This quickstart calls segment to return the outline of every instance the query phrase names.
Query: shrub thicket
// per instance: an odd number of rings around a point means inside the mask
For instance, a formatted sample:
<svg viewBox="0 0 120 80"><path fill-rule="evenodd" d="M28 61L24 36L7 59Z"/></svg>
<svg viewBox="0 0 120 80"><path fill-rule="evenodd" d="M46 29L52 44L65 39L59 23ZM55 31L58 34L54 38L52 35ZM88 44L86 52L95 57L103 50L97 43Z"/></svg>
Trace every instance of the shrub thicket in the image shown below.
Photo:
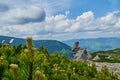
<svg viewBox="0 0 120 80"><path fill-rule="evenodd" d="M9 44L3 45L1 46L0 51L0 80L118 80L118 78L116 74L110 73L109 72L106 66L105 65L99 73L96 69L96 65L92 64L91 67L89 63L88 65L88 62L77 62L71 59L67 59L64 57L59 55L58 52L55 52L51 55L49 55L48 51L42 47L40 49L36 50L32 45L32 40L31 38L27 38L27 48L23 47L20 44L16 49L15 47L11 47Z"/></svg>

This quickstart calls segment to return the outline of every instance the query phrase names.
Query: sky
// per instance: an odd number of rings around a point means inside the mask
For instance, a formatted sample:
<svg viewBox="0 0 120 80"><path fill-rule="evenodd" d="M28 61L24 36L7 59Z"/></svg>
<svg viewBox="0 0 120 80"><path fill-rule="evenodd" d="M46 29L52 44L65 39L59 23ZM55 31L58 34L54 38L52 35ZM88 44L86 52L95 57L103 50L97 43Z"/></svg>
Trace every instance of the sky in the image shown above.
<svg viewBox="0 0 120 80"><path fill-rule="evenodd" d="M77 39L81 39L86 38L84 39L90 38L109 37L120 37L120 0L0 0L0 35L7 36L9 36L21 38L32 37L33 39L40 40L47 39L58 40L63 41L61 40Z"/></svg>

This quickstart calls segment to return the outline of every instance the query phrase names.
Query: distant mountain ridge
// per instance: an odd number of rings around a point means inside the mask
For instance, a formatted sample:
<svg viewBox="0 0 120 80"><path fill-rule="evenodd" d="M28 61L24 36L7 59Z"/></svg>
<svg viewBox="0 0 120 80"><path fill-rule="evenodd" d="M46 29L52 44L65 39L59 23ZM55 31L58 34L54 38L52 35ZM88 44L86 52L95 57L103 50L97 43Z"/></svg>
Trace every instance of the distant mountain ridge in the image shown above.
<svg viewBox="0 0 120 80"><path fill-rule="evenodd" d="M39 48L39 47L43 46L51 53L55 52L56 51L60 52L60 54L61 54L68 57L72 57L72 54L71 47L66 44L56 40L33 40L33 45L35 48ZM10 37L6 36L0 36L0 43L3 43L1 42L5 43L10 42L12 46L13 45L17 46L19 44L24 44L22 45L26 44L26 40L21 38ZM64 52L67 51L69 52Z"/></svg>
<svg viewBox="0 0 120 80"><path fill-rule="evenodd" d="M63 55L71 57L72 55L71 47L73 46L74 42L79 41L81 49L82 48L87 48L88 51L92 53L93 52L100 51L104 51L113 49L120 48L120 38L94 38L96 39L92 38L94 39L76 39L64 41L61 42L56 40L33 40L33 43L34 47L39 48L40 46L44 46L50 53L54 53L52 52L57 51L59 52ZM0 43L4 42L5 43L10 42L11 40L11 45L26 44L26 40L21 38L10 37L6 36L0 36Z"/></svg>
<svg viewBox="0 0 120 80"><path fill-rule="evenodd" d="M74 42L78 41L80 43L80 47L87 48L88 51L91 52L99 51L106 50L104 51L109 50L117 48L120 48L120 38L116 38L112 37L114 38L100 38L86 39L76 39L64 41L62 42L72 47Z"/></svg>

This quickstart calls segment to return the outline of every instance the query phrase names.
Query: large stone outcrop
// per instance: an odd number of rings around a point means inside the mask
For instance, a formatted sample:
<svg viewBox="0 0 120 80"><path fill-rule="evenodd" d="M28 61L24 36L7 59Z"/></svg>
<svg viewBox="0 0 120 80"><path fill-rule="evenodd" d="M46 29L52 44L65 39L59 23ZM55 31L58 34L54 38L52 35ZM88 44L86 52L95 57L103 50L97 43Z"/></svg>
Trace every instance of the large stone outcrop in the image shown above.
<svg viewBox="0 0 120 80"><path fill-rule="evenodd" d="M74 59L77 61L83 61L90 60L91 56L87 51L86 48L80 48L79 46L79 42L75 42L73 47L72 50L74 55Z"/></svg>

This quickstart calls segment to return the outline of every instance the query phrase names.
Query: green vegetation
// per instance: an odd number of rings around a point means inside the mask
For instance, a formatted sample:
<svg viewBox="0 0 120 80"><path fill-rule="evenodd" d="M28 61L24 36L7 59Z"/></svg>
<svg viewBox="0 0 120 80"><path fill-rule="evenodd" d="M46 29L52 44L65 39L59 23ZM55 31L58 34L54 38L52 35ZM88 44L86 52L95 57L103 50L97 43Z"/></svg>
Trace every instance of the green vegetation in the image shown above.
<svg viewBox="0 0 120 80"><path fill-rule="evenodd" d="M100 58L100 59L95 61L100 62L108 62L113 63L118 62L119 64L120 60L120 48L117 49L105 51L100 51L92 53L92 58L94 58L97 54ZM111 58L106 58L109 57Z"/></svg>
<svg viewBox="0 0 120 80"><path fill-rule="evenodd" d="M96 65L94 64L91 65L86 62L78 62L71 59L68 59L62 56L60 56L58 52L54 52L54 53L50 55L47 50L42 47L37 50L32 46L32 40L31 38L27 38L27 47L20 45L17 47L13 47L8 44L4 45L1 44L0 51L0 80L119 80L117 75L109 72L106 66L103 66L102 70L98 72L96 69Z"/></svg>

